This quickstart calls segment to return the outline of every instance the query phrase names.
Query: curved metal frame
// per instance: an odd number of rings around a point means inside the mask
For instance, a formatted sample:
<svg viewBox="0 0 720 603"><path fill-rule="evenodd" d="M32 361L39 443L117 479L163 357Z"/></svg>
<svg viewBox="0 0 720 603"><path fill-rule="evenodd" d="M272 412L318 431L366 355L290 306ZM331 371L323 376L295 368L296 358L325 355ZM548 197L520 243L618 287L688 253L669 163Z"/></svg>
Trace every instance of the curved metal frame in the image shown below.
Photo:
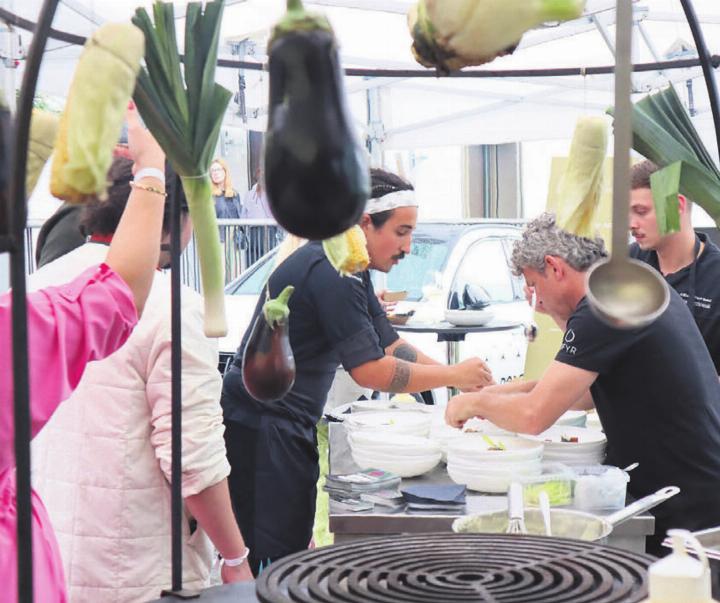
<svg viewBox="0 0 720 603"><path fill-rule="evenodd" d="M33 599L33 570L30 453L30 440L31 436L27 317L24 244L24 229L26 221L26 192L25 188L27 155L31 115L39 70L52 23L59 0L45 0L37 27L29 51L22 84L15 125L9 200L11 204L10 212L12 244L10 263L12 294L12 338L14 393L14 439L17 481L16 498L17 524L18 601L31 603Z"/></svg>
<svg viewBox="0 0 720 603"><path fill-rule="evenodd" d="M30 404L25 266L23 232L26 220L25 177L31 114L39 70L47 40L52 36L81 44L85 38L53 30L51 26L59 0L45 0L37 23L26 21L0 8L0 18L34 31L23 78L15 125L10 187L11 259L12 309L15 453L17 470L17 490L16 494L17 522L18 602L29 603L33 602L32 540L30 470ZM697 47L699 60L675 61L635 66L635 70L650 70L701 65L709 94L719 153L720 149L720 105L713 69L718 66L718 58L710 55L696 14L690 0L680 0ZM180 287L177 263L180 254L178 242L179 212L174 212L172 253L173 273L173 306L172 329L173 351L173 417L180 411L180 375L175 376L176 370L180 370ZM599 68L542 70L490 71L465 72L462 77L496 77L594 74L611 73L613 68ZM179 484L179 443L173 451L173 528L181 521L181 496ZM347 75L394 75L400 77L435 77L435 73L422 70L375 70L347 69ZM173 535L173 591L182 588L181 556L175 551L178 538ZM262 70L263 64L220 60L219 66ZM173 420L173 443L180 433L180 423Z"/></svg>

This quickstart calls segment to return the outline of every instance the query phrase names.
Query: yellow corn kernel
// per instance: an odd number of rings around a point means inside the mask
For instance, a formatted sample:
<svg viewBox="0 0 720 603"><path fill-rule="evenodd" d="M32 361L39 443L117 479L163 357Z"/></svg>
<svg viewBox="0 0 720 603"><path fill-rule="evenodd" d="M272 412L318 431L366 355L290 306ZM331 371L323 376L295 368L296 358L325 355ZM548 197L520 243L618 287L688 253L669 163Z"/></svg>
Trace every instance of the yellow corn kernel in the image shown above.
<svg viewBox="0 0 720 603"><path fill-rule="evenodd" d="M366 270L370 261L367 249L367 244L365 236L361 228L356 225L339 235L323 241L323 248L330 262L338 271L341 275L345 276Z"/></svg>

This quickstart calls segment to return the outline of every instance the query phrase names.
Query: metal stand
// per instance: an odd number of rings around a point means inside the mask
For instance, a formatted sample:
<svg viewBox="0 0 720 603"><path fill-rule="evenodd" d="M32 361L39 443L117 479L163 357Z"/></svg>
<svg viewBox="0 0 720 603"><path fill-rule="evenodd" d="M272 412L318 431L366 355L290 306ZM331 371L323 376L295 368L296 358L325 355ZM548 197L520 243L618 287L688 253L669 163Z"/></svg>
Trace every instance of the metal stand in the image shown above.
<svg viewBox="0 0 720 603"><path fill-rule="evenodd" d="M171 242L170 246L171 262L171 433L172 440L171 457L171 528L172 550L172 588L161 592L162 597L172 596L184 600L200 597L200 592L183 589L182 566L183 543L182 538L183 504L182 493L182 345L181 300L182 296L180 272L181 236L181 181L176 175L174 181L170 183L171 223Z"/></svg>
<svg viewBox="0 0 720 603"><path fill-rule="evenodd" d="M9 199L11 204L10 220L11 226L10 239L4 242L10 249L10 270L12 290L12 331L14 406L14 428L17 490L16 488L17 529L18 601L26 603L33 602L33 566L30 456L30 400L25 266L23 243L26 220L26 194L25 187L27 154L32 107L40 65L57 5L59 0L45 0L28 55L16 117Z"/></svg>

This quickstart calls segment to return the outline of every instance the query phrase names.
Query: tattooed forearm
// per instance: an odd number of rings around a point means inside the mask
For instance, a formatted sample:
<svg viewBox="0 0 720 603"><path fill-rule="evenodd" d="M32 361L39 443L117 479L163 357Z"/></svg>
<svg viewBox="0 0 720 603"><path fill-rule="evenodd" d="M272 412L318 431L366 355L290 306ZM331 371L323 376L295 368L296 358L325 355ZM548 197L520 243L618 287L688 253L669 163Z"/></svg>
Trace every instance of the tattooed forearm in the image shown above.
<svg viewBox="0 0 720 603"><path fill-rule="evenodd" d="M395 363L395 367L393 375L388 388L388 391L392 393L398 393L402 392L407 388L411 374L411 366L403 360L399 359Z"/></svg>
<svg viewBox="0 0 720 603"><path fill-rule="evenodd" d="M417 352L411 345L403 343L399 345L393 350L392 355L397 358L409 362L417 362Z"/></svg>

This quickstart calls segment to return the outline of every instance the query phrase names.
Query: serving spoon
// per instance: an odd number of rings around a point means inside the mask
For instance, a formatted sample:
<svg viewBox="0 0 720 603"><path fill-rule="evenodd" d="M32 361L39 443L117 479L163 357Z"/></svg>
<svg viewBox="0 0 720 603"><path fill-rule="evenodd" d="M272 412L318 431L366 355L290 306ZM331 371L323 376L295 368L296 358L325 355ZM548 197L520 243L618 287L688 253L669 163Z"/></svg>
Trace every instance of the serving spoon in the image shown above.
<svg viewBox="0 0 720 603"><path fill-rule="evenodd" d="M616 39L614 157L613 174L612 246L610 259L594 264L587 273L587 296L591 307L600 318L612 326L619 328L638 328L649 324L661 315L669 304L670 294L668 285L659 273L645 263L628 257L628 224L630 177L630 149L632 137L631 66L632 31L632 0L617 0Z"/></svg>

